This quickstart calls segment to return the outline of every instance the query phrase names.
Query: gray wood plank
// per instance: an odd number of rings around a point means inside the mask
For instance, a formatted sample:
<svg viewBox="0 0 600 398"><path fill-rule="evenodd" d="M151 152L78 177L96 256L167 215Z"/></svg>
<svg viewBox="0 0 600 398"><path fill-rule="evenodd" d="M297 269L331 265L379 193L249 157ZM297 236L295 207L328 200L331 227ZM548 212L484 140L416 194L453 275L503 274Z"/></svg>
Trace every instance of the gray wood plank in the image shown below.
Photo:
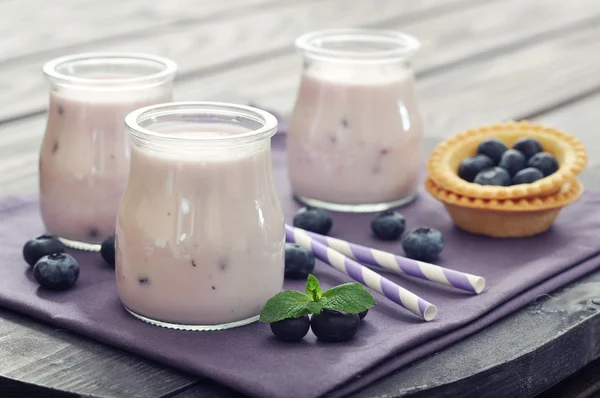
<svg viewBox="0 0 600 398"><path fill-rule="evenodd" d="M184 25L198 24L204 21L230 19L232 15L237 15L260 12L268 7L282 7L301 0L203 0L199 1L187 0L154 1L136 0L107 0L100 2L93 0L63 0L56 2L50 2L46 0L13 0L0 2L0 48L4 49L0 55L0 62L28 56L40 56L61 49L65 51L70 48L108 39L116 40L157 30L178 28Z"/></svg>
<svg viewBox="0 0 600 398"><path fill-rule="evenodd" d="M198 377L185 374L154 362L129 355L120 350L104 346L91 340L80 338L65 330L37 322L31 319L0 308L0 374L16 380L25 380L30 383L52 387L56 389L74 391L80 394L93 394L97 396L127 398L138 398L157 397L193 384Z"/></svg>
<svg viewBox="0 0 600 398"><path fill-rule="evenodd" d="M600 137L598 125L600 127L600 89L597 94L579 100L568 105L552 111L538 115L532 120L539 120L550 125L559 126L566 129L580 138L586 146L589 156L588 164L583 174L584 182L590 187L600 188L600 159L597 155L600 151Z"/></svg>
<svg viewBox="0 0 600 398"><path fill-rule="evenodd" d="M0 64L0 121L43 111L47 104L47 85L41 69L45 61L56 56L81 51L132 51L158 54L175 60L180 65L180 76L204 76L243 64L258 63L270 56L293 53L293 42L296 37L307 31L325 28L367 26L400 26L416 21L425 20L443 12L456 12L474 5L481 4L480 0L432 0L416 2L412 0L329 0L291 3L288 7L264 8L261 12L235 14L225 23L221 20L209 20L199 23L173 25L167 29L148 30L144 35L128 38L102 41L28 58L24 60Z"/></svg>

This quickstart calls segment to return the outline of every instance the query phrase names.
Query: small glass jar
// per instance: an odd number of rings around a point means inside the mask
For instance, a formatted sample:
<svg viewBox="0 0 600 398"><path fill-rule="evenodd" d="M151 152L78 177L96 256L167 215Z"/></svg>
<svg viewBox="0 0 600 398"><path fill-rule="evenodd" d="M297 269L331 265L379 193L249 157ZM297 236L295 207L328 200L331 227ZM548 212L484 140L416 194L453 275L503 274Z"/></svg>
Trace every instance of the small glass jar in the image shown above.
<svg viewBox="0 0 600 398"><path fill-rule="evenodd" d="M252 107L223 103L199 102L181 102L144 107L129 114L125 122L132 142L130 179L118 212L116 243L116 277L121 300L127 310L140 319L156 325L187 330L218 330L244 325L257 320L261 309L268 299L280 291L283 285L285 232L283 214L275 187L272 169L270 139L277 131L277 121L273 115Z"/></svg>
<svg viewBox="0 0 600 398"><path fill-rule="evenodd" d="M287 142L289 176L294 196L306 204L336 211L357 212L381 211L410 202L415 196L422 166L423 127L415 91L415 79L409 61L421 44L413 37L393 31L362 29L337 29L308 33L296 39L296 47L302 52L304 60L301 82L291 120Z"/></svg>
<svg viewBox="0 0 600 398"><path fill-rule="evenodd" d="M124 118L130 112L143 106L172 101L172 83L177 71L177 65L171 60L151 55L124 53L93 53L73 55L55 59L45 64L43 70L50 82L50 100L46 130L40 152L39 163L41 215L48 232L57 236L68 246L84 250L99 250L101 241L115 233L117 209L126 185L130 160L128 140L124 127Z"/></svg>

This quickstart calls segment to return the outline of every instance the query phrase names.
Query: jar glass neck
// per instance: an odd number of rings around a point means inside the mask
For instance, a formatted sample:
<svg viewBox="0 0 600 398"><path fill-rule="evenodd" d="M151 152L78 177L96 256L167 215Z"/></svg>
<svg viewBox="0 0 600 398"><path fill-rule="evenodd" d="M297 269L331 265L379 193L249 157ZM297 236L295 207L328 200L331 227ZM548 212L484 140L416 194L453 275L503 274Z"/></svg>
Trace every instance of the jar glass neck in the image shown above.
<svg viewBox="0 0 600 398"><path fill-rule="evenodd" d="M52 84L61 87L94 89L99 90L111 90L134 89L160 85L173 81L177 72L177 65L171 60L161 57L151 55L130 53L86 53L57 58L46 63L43 69L44 73Z"/></svg>
<svg viewBox="0 0 600 398"><path fill-rule="evenodd" d="M332 29L307 33L299 37L295 43L297 49L302 52L307 59L336 63L367 65L373 65L407 63L416 53L420 47L420 43L415 37L395 31L368 29Z"/></svg>
<svg viewBox="0 0 600 398"><path fill-rule="evenodd" d="M132 139L133 144L141 148L164 152L174 152L180 154L192 154L227 151L237 148L250 147L264 144L277 130L277 119L269 113L256 108L235 104L212 102L176 102L154 105L139 109L129 114L124 120Z"/></svg>

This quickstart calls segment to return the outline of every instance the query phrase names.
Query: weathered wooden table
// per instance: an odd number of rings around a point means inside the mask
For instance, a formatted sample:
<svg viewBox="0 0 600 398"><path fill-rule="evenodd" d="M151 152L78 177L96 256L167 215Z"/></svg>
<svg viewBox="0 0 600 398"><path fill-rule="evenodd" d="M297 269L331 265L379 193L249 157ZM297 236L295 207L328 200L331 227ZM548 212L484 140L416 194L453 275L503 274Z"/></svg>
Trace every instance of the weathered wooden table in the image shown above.
<svg viewBox="0 0 600 398"><path fill-rule="evenodd" d="M401 30L421 38L424 46L415 63L429 146L463 129L483 123L522 118L548 123L576 134L587 144L592 159L583 177L587 188L600 188L600 162L593 158L600 144L595 128L600 119L600 2L596 0L218 0L123 1L67 0L52 3L45 0L6 0L0 3L0 105L0 196L37 191L37 155L44 128L47 88L40 68L47 59L71 53L102 50L150 52L174 59L181 67L175 90L176 100L219 100L258 104L285 114L292 109L301 63L292 46L295 37L309 30L336 27L375 27ZM600 389L600 364L593 362L600 354L600 271L534 303L477 334L429 358L400 371L354 395L362 397L431 396L515 397L544 396L589 396ZM5 310L0 310L0 396L197 397L230 397L239 395L210 381L171 369Z"/></svg>

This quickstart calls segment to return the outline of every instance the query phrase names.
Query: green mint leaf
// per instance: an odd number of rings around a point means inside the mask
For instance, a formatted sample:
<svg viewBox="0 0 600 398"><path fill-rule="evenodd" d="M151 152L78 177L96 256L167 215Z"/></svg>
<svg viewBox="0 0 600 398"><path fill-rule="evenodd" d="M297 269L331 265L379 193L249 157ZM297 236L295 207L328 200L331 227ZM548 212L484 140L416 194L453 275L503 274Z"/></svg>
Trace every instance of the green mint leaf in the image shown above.
<svg viewBox="0 0 600 398"><path fill-rule="evenodd" d="M307 307L309 311L310 314L319 314L324 307L323 306L324 304L327 300L322 299L316 302L311 300L308 304L307 302Z"/></svg>
<svg viewBox="0 0 600 398"><path fill-rule="evenodd" d="M346 283L332 288L323 293L322 297L327 300L323 302L323 308L342 311L349 313L359 313L368 309L369 309L375 305L375 301L372 295L359 283Z"/></svg>
<svg viewBox="0 0 600 398"><path fill-rule="evenodd" d="M309 273L307 280L306 286L305 289L307 294L312 300L313 301L318 302L322 295L322 290L320 286L320 284L318 280L314 275L310 274Z"/></svg>
<svg viewBox="0 0 600 398"><path fill-rule="evenodd" d="M311 301L311 298L301 292L293 290L287 290L277 294L267 301L261 311L259 321L267 323L276 322L285 319L299 317L311 313L308 305Z"/></svg>

